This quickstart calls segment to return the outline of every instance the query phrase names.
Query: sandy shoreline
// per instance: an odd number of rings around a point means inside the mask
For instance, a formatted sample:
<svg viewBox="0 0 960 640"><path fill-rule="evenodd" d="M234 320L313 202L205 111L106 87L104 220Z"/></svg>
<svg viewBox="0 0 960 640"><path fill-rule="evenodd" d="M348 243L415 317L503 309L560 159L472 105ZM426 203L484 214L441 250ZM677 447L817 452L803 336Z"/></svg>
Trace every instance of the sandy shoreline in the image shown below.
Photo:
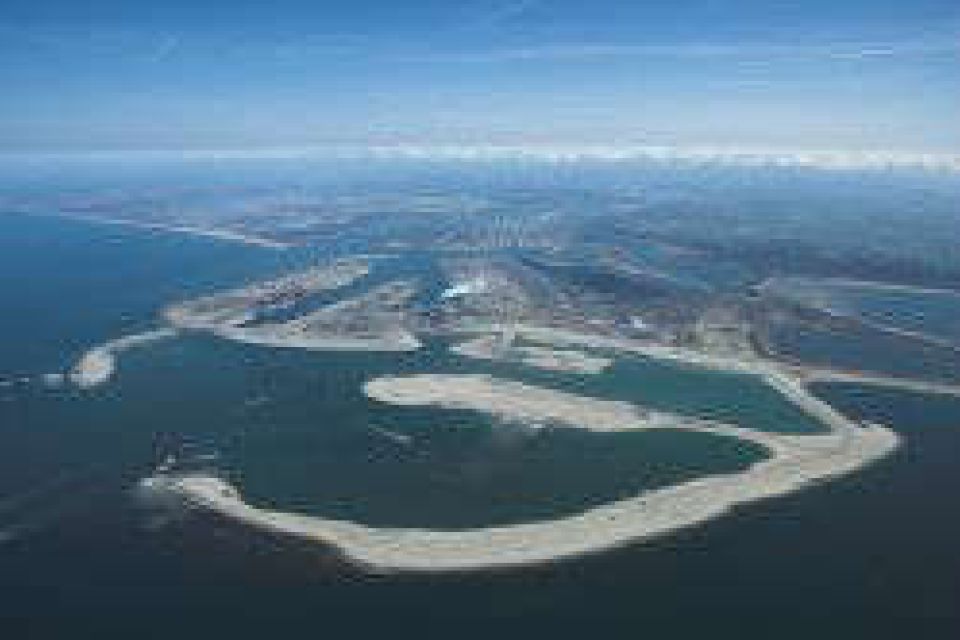
<svg viewBox="0 0 960 640"><path fill-rule="evenodd" d="M294 245L262 237L230 230L160 223L94 216L74 216L64 215L66 218L94 223L129 227L139 229L189 235L274 249L287 249Z"/></svg>
<svg viewBox="0 0 960 640"><path fill-rule="evenodd" d="M416 335L399 324L395 326L372 326L359 330L351 327L348 331L349 321L337 321L339 314L345 314L362 303L363 298L353 298L332 303L288 321L253 324L261 309L294 303L305 296L343 288L367 276L371 268L366 262L353 260L310 269L181 302L168 307L163 311L164 320L178 329L206 332L223 339L266 347L327 351L366 351L393 352L414 351L422 346Z"/></svg>
<svg viewBox="0 0 960 640"><path fill-rule="evenodd" d="M91 349L84 353L68 374L68 379L77 386L84 389L98 386L107 382L114 374L116 367L116 360L119 355L128 349L175 336L176 330L168 328L164 328L126 336L106 342Z"/></svg>
<svg viewBox="0 0 960 640"><path fill-rule="evenodd" d="M378 401L410 406L441 406L473 410L517 420L559 422L569 427L601 431L658 428L680 429L742 439L765 447L772 455L740 473L713 475L634 496L556 520L457 531L371 527L357 523L258 508L245 503L237 490L218 478L199 476L163 476L150 479L153 486L175 493L189 503L253 527L331 546L350 561L376 571L440 572L477 570L548 562L648 540L718 517L741 504L798 491L810 483L852 472L890 453L898 446L899 436L887 428L853 422L808 392L801 382L770 365L738 363L734 371L756 373L792 402L822 421L829 431L821 435L790 435L769 433L643 409L626 402L603 400L477 375L421 375L377 378L364 385L368 395ZM727 371L727 360L663 347L668 358ZM562 332L558 335L540 334L561 341L611 348L611 339ZM661 349L627 343L617 346L658 357Z"/></svg>
<svg viewBox="0 0 960 640"><path fill-rule="evenodd" d="M790 280L805 282L813 284L822 283L835 286L904 293L914 293L924 295L941 295L945 297L960 298L960 291L950 289L929 287L925 286L875 281L852 278L826 277L819 278L811 277L793 277L771 276L762 281L756 288L761 291L775 290L778 285L789 285Z"/></svg>
<svg viewBox="0 0 960 640"><path fill-rule="evenodd" d="M955 337L945 336L922 329L913 329L882 322L872 318L862 311L855 308L846 308L835 304L835 294L828 291L824 298L817 298L815 294L790 292L790 279L772 277L765 280L757 287L758 291L774 296L783 298L838 319L852 320L865 327L894 336L917 341L939 348L960 351L960 344ZM916 294L960 300L960 292L947 289L936 289L917 286L876 282L854 279L828 278L804 280L815 286L817 282L822 282L827 286L866 289L879 292Z"/></svg>
<svg viewBox="0 0 960 640"><path fill-rule="evenodd" d="M763 375L776 369L775 365L758 360L739 359L650 342L592 334L585 334L565 329L523 325L517 325L516 330L517 335L531 341L554 346L588 348L640 355L718 371Z"/></svg>
<svg viewBox="0 0 960 640"><path fill-rule="evenodd" d="M609 432L654 427L671 424L667 415L648 411L628 402L591 398L480 374L417 374L401 376L384 376L368 381L364 386L364 392L370 398L383 403L401 406L433 406L451 409L462 409L495 415L508 420L539 422L554 422L599 432Z"/></svg>
<svg viewBox="0 0 960 640"><path fill-rule="evenodd" d="M358 337L347 335L308 333L299 333L291 331L284 331L282 325L278 327L261 328L225 327L212 330L212 334L225 339L254 345L279 348L291 348L322 351L354 351L399 352L415 351L423 345L411 332L402 332L366 337Z"/></svg>

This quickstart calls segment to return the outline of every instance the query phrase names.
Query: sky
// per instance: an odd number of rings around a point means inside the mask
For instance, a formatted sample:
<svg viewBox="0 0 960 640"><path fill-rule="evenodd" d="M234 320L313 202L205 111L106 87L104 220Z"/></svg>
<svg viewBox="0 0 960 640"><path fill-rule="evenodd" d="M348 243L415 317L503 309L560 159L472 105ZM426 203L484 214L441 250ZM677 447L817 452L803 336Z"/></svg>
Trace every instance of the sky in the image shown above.
<svg viewBox="0 0 960 640"><path fill-rule="evenodd" d="M332 145L447 144L676 145L960 153L960 3L955 0L512 0L235 0L216 2L197 0L3 0L0 30L0 151L259 149Z"/></svg>

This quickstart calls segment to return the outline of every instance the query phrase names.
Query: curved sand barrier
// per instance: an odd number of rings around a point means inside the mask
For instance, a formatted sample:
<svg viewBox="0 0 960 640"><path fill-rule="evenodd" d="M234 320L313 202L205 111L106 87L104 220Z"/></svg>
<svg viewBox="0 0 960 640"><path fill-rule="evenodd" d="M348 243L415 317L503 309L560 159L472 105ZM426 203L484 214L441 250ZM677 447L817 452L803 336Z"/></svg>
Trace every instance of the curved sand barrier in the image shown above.
<svg viewBox="0 0 960 640"><path fill-rule="evenodd" d="M607 432L645 428L673 428L681 418L668 414L649 411L627 402L597 399L480 374L418 374L402 376L385 376L367 382L363 389L369 398L385 403L401 406L431 406L488 413L510 421L557 423L599 432Z"/></svg>
<svg viewBox="0 0 960 640"><path fill-rule="evenodd" d="M129 349L159 340L176 336L176 330L165 328L122 337L99 345L87 351L82 356L70 371L68 377L71 382L81 388L89 388L101 385L109 380L114 374L116 367L116 359L121 353Z"/></svg>
<svg viewBox="0 0 960 640"><path fill-rule="evenodd" d="M184 224L153 222L95 216L63 216L72 219L101 224L121 226L152 231L177 234L182 234L273 249L286 249L292 247L292 244L253 234L229 229L193 226Z"/></svg>
<svg viewBox="0 0 960 640"><path fill-rule="evenodd" d="M219 478L203 476L160 476L144 481L150 486L179 495L187 502L259 529L330 545L350 561L377 571L467 571L547 562L647 540L718 517L738 505L799 490L812 482L852 472L894 450L899 442L894 431L875 425L860 425L849 420L810 394L797 382L784 376L776 387L822 419L831 431L823 435L785 435L768 433L645 410L625 402L602 400L477 375L419 375L379 378L365 384L366 393L376 400L405 405L441 406L482 411L519 420L555 420L571 427L602 431L653 428L674 428L742 439L763 446L772 454L743 472L704 477L586 510L580 514L555 520L454 531L405 528L370 527L358 523L263 509L244 503L237 490Z"/></svg>

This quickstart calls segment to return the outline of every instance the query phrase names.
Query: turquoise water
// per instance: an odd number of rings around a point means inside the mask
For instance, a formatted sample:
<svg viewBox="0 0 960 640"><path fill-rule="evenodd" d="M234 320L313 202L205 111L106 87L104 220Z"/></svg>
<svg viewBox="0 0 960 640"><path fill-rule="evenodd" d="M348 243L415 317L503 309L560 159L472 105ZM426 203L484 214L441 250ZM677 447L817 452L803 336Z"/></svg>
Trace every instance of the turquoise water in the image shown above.
<svg viewBox="0 0 960 640"><path fill-rule="evenodd" d="M0 288L5 298L4 312L0 317L0 335L4 335L0 375L12 372L36 373L61 370L90 345L153 325L157 311L165 304L288 269L309 259L302 253L280 252L175 234L150 233L139 230L49 217L0 214Z"/></svg>
<svg viewBox="0 0 960 640"><path fill-rule="evenodd" d="M121 397L115 388L107 387L102 393L84 394L65 388L48 390L38 379L39 374L67 370L84 350L102 341L154 325L158 308L184 295L205 292L286 268L302 257L174 235L158 235L53 218L0 216L0 289L4 297L4 313L0 314L0 374L6 382L0 390L0 498L27 491L61 477L64 482L80 481L94 474L118 474L128 462L141 463L151 455L151 431L177 417L150 413L150 402L140 406Z"/></svg>
<svg viewBox="0 0 960 640"><path fill-rule="evenodd" d="M363 382L379 375L426 372L482 373L595 397L630 401L686 415L726 420L762 430L797 433L821 431L822 426L753 377L719 374L641 358L625 358L600 375L574 375L460 358L447 352L447 342L433 339L421 352L402 356L369 354L283 354L270 356L272 388L276 394L270 429L247 432L238 466L244 493L259 504L377 524L451 528L570 515L586 508L706 474L735 472L764 457L762 449L739 440L703 434L660 431L612 434L588 433L566 428L533 432L521 425L500 423L491 417L464 411L396 407L368 401L361 391ZM297 363L322 362L327 372L305 390ZM409 440L404 444L382 434L384 429Z"/></svg>
<svg viewBox="0 0 960 640"><path fill-rule="evenodd" d="M91 392L44 388L35 382L12 388L3 410L9 418L3 475L9 495L56 476L78 481L93 471L118 474L143 467L165 452L190 447L219 457L218 469L231 475L254 502L378 524L459 527L553 517L705 474L735 472L765 456L761 448L730 438L669 430L600 435L567 428L532 429L471 412L389 406L369 401L362 393L363 382L382 374L427 372L484 373L597 397L632 401L667 411L731 421L752 428L786 432L817 431L819 425L753 377L713 373L642 358L623 358L601 375L583 376L466 359L449 353L447 341L433 340L415 354L323 353L265 349L199 336L184 336L124 353L115 380ZM25 317L8 313L6 330L28 337L9 346L10 360L29 373L63 370L89 345L152 324L161 305L303 262L308 257L54 219L7 218L10 234L24 239L7 255L49 290L36 300L72 309L70 313L41 313L47 324L25 327ZM434 294L443 285L432 259L419 253L378 264L365 283L369 287L394 277L420 278ZM18 292L19 283L8 283L11 296L38 296L37 288ZM58 264L84 264L86 269L61 269L43 262L51 254ZM57 252L20 251L44 242L54 243Z"/></svg>
<svg viewBox="0 0 960 640"><path fill-rule="evenodd" d="M382 524L458 527L557 516L708 473L734 472L765 456L760 448L733 439L701 434L666 432L597 434L556 427L537 432L478 414L431 409L402 409L368 401L362 393L362 382L381 374L424 371L483 372L592 396L636 401L669 411L737 421L746 426L785 431L813 431L817 424L753 379L704 372L638 358L625 359L600 376L580 376L469 360L447 353L448 344L437 339L416 354L313 353L264 349L189 335L131 351L121 357L117 379L97 390L44 389L35 382L9 390L4 472L6 493L15 494L53 476L78 481L94 471L116 474L147 465L155 456L186 441L222 457L221 465L256 502ZM67 313L41 314L46 324L5 327L29 338L11 344L9 362L22 362L18 370L36 373L63 370L89 345L152 324L158 308L180 298L249 279L258 272L269 274L306 258L261 250L53 219L6 218L21 250L45 241L55 241L57 263L85 264L86 270L64 270L42 263L47 252L7 253L51 291L44 300L77 309L77 320ZM441 287L432 260L415 255L402 264L379 265L368 280L370 287L389 277L417 277ZM385 436L383 430L411 437L407 447ZM26 318L8 313L7 322L24 322ZM37 296L35 287L19 297ZM94 244L104 247L94 260ZM15 282L7 290L18 295Z"/></svg>
<svg viewBox="0 0 960 640"><path fill-rule="evenodd" d="M261 637L283 625L284 632L359 637L411 632L484 637L504 633L568 637L601 628L610 636L656 630L678 637L722 635L807 638L826 629L848 637L952 637L960 627L957 615L960 519L952 505L960 478L960 403L837 385L822 391L846 411L891 423L906 439L897 455L856 475L782 499L743 508L737 514L655 543L538 570L445 578L359 576L320 552L195 515L179 520L139 510L126 489L151 468L156 450L184 437L224 456L221 462L252 491L258 482L272 501L296 502L314 488L301 483L314 454L356 470L404 454L370 431L351 405L361 380L378 369L434 367L508 374L504 368L466 362L431 351L402 357L272 351L195 336L128 352L115 381L90 393L46 388L32 375L62 369L89 344L153 323L156 308L189 292L209 291L286 267L289 255L179 236L145 234L52 219L0 218L0 267L7 312L1 315L0 372L32 376L0 390L0 619L10 637ZM444 472L464 474L448 490L448 504L469 480L473 454L506 478L519 471L496 467L498 456L541 457L543 483L520 473L536 492L507 496L499 513L491 506L486 515L506 521L518 516L508 505L534 500L540 513L563 511L544 498L578 488L574 478L545 481L568 463L635 467L648 453L640 447L558 430L545 445L523 432L472 421L451 425L437 412L425 429L417 419L394 422L371 406L369 417L412 435ZM759 428L808 429L784 406L739 380L635 359L596 379L512 368L512 376L605 397L640 398L685 412L724 413L747 424L766 411L783 412ZM738 464L748 453L719 442L650 443L667 457L677 445L714 468ZM383 495L356 516L380 522L431 515L391 513L386 482ZM591 478L590 492L634 491L617 466ZM297 466L270 479L271 458L299 448ZM345 474L336 495L365 490ZM421 491L415 474L396 492ZM345 413L321 411L344 395ZM419 443L421 433L440 434L436 445ZM567 493L567 506L591 497ZM573 460L572 450L583 448L585 461ZM656 474L685 473L685 469L655 469ZM452 512L446 526L465 523ZM334 500L328 513L344 508Z"/></svg>
<svg viewBox="0 0 960 640"><path fill-rule="evenodd" d="M384 525L461 527L553 517L708 473L734 472L766 456L761 448L739 440L702 434L665 431L601 434L566 428L535 430L474 412L392 406L368 400L362 391L362 383L381 374L475 370L468 361L445 355L444 344L415 355L328 353L273 351L201 338L169 342L131 355L116 389L127 399L150 395L152 389L172 390L172 406L204 405L203 414L190 417L205 428L202 435L191 431L224 455L224 461L247 497L257 504ZM176 379L184 367L198 378L216 380L216 384L180 392ZM513 378L531 382L519 372L512 371Z"/></svg>
<svg viewBox="0 0 960 640"><path fill-rule="evenodd" d="M3 374L17 377L4 391L0 496L15 496L39 486L87 482L87 478L141 473L161 452L178 448L185 440L217 456L253 499L308 511L383 523L460 526L554 516L706 473L735 471L764 456L760 449L735 440L708 435L659 432L596 435L558 427L536 432L477 414L429 409L400 409L368 401L362 393L362 382L381 374L424 371L483 372L598 397L630 400L693 415L725 418L756 427L799 432L817 425L752 379L712 374L636 358L622 360L608 373L590 377L473 361L449 354L445 342L436 340L416 354L313 353L263 349L190 335L130 351L121 358L115 381L89 392L42 386L36 374L64 370L90 345L155 324L157 312L164 304L304 264L307 256L52 218L3 217L5 293L20 311L3 315L3 334L20 338L4 343ZM415 277L428 283L433 293L443 285L432 259L418 254L377 266L366 285L372 286L389 277ZM383 429L412 437L407 447L383 435Z"/></svg>

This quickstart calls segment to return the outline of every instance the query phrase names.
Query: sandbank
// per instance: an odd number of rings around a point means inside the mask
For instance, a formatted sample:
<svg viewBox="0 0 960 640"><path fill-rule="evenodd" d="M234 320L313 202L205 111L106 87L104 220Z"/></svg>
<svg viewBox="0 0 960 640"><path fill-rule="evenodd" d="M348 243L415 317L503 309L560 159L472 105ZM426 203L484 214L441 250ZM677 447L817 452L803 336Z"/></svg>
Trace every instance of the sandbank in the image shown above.
<svg viewBox="0 0 960 640"><path fill-rule="evenodd" d="M588 354L581 351L565 349L553 349L540 346L524 345L502 345L500 336L490 335L476 338L452 347L451 352L470 358L497 361L517 361L529 366L548 370L584 374L598 374L610 366L612 359Z"/></svg>
<svg viewBox="0 0 960 640"><path fill-rule="evenodd" d="M773 380L777 389L822 419L830 431L825 434L800 436L769 433L647 410L625 402L601 400L480 375L427 375L379 377L365 384L365 392L375 400L409 406L440 406L476 410L512 419L558 422L568 427L602 431L638 429L680 429L742 439L765 447L772 455L739 473L711 475L602 505L573 516L553 520L455 531L408 528L372 527L353 522L275 511L244 503L238 490L219 478L198 475L153 477L150 486L176 494L188 503L260 529L330 546L350 561L374 571L440 572L478 570L549 562L649 540L717 517L742 504L790 493L817 481L854 471L894 450L900 441L893 431L877 425L855 423L807 392L799 382L784 375Z"/></svg>
<svg viewBox="0 0 960 640"><path fill-rule="evenodd" d="M113 375L116 368L116 359L123 351L159 340L175 336L177 331L169 328L164 328L126 336L106 342L91 349L84 353L68 374L69 381L81 388L91 388L106 383Z"/></svg>
<svg viewBox="0 0 960 640"><path fill-rule="evenodd" d="M196 226L133 220L95 216L64 216L73 219L102 224L122 226L153 231L182 234L256 246L273 249L287 249L294 245L263 237L231 230Z"/></svg>
<svg viewBox="0 0 960 640"><path fill-rule="evenodd" d="M234 341L261 346L281 348L291 348L321 351L354 351L399 352L415 351L423 346L413 333L405 331L366 336L354 336L347 334L321 333L313 332L308 333L288 330L284 324L259 327L222 327L212 331L213 335Z"/></svg>

